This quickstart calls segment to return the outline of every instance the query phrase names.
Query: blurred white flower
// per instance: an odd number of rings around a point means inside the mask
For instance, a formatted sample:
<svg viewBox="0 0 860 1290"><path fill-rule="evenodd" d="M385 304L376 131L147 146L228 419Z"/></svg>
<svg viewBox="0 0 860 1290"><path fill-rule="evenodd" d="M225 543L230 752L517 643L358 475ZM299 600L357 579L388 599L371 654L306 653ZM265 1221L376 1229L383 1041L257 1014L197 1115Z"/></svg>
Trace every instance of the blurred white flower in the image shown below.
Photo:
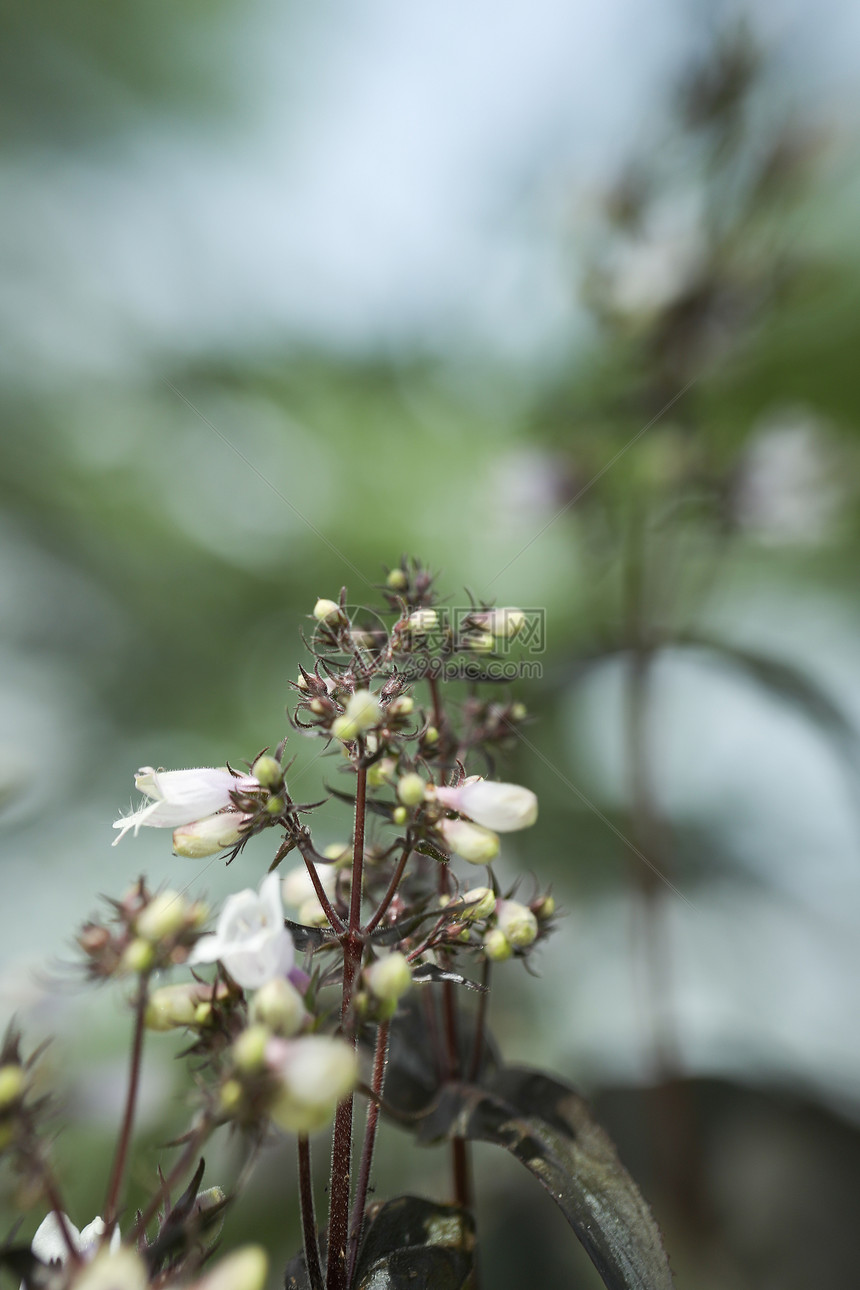
<svg viewBox="0 0 860 1290"><path fill-rule="evenodd" d="M266 1061L269 1068L279 1076L282 1082L281 1091L270 1112L272 1119L283 1128L293 1132L312 1132L325 1126L333 1116L338 1102L352 1091L358 1079L358 1060L354 1048L342 1039L320 1035L311 1035L296 1040L270 1039L266 1049Z"/></svg>
<svg viewBox="0 0 860 1290"><path fill-rule="evenodd" d="M44 1219L35 1233L31 1245L32 1253L45 1264L56 1262L65 1263L68 1257L68 1249L62 1233L60 1221L57 1215L51 1211ZM105 1225L102 1217L97 1217L80 1232L67 1216L63 1215L66 1227L74 1247L84 1261L89 1262L95 1257L105 1230ZM113 1252L118 1248L121 1240L119 1228L115 1227L111 1236L110 1248Z"/></svg>
<svg viewBox="0 0 860 1290"><path fill-rule="evenodd" d="M796 406L768 416L755 429L739 469L735 505L738 522L761 541L769 545L819 543L828 537L845 490L832 442L820 420L806 408Z"/></svg>
<svg viewBox="0 0 860 1290"><path fill-rule="evenodd" d="M445 806L496 832L509 832L532 826L537 819L538 805L536 796L531 790L518 785L489 781L475 777L456 787L437 787L436 798Z"/></svg>
<svg viewBox="0 0 860 1290"><path fill-rule="evenodd" d="M142 767L135 777L135 786L152 800L131 815L114 821L113 828L121 830L114 845L131 829L136 836L141 826L173 829L202 819L231 806L231 792L259 788L258 780L248 775L235 775L226 768L199 768L171 771L157 771L151 767Z"/></svg>
<svg viewBox="0 0 860 1290"><path fill-rule="evenodd" d="M270 873L262 882L259 893L246 889L229 897L223 906L216 931L203 937L193 949L188 961L192 964L220 961L240 986L247 989L257 989L276 977L286 976L293 965L295 952L292 939L285 927L280 888L281 881L277 873Z"/></svg>

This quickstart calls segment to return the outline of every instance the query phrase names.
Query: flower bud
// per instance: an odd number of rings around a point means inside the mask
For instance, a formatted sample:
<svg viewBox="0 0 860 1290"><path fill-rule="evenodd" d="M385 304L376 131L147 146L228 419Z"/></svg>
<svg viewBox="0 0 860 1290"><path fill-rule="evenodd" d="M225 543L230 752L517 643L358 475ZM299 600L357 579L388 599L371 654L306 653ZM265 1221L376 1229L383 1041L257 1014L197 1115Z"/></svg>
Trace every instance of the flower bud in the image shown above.
<svg viewBox="0 0 860 1290"><path fill-rule="evenodd" d="M113 1250L107 1247L100 1248L90 1263L84 1265L74 1278L75 1290L147 1290L149 1279L145 1263L139 1254L127 1246L121 1245Z"/></svg>
<svg viewBox="0 0 860 1290"><path fill-rule="evenodd" d="M494 928L486 933L483 943L484 952L489 961L500 962L509 959L512 955L512 948L505 935L500 928Z"/></svg>
<svg viewBox="0 0 860 1290"><path fill-rule="evenodd" d="M266 1027L274 1033L289 1038L301 1031L305 1018L305 1009L303 1000L297 989L285 978L274 978L257 991L251 1003L250 1014L252 1021Z"/></svg>
<svg viewBox="0 0 860 1290"><path fill-rule="evenodd" d="M490 632L479 632L466 638L465 643L472 652L483 653L489 653L493 651L495 647L495 638Z"/></svg>
<svg viewBox="0 0 860 1290"><path fill-rule="evenodd" d="M345 620L340 607L338 603L329 599L321 598L316 601L313 612L314 618L319 622L325 622L332 625L339 621L344 622Z"/></svg>
<svg viewBox="0 0 860 1290"><path fill-rule="evenodd" d="M396 1001L410 989L412 982L411 969L405 955L398 951L394 951L378 959L365 970L364 977L369 988L376 998L385 1001Z"/></svg>
<svg viewBox="0 0 860 1290"><path fill-rule="evenodd" d="M192 1026L196 1020L197 1009L201 1002L201 986L195 983L173 985L159 988L153 992L148 1001L145 1016L145 1024L147 1028L156 1031L167 1031L175 1028ZM211 991L210 987L204 986L205 991Z"/></svg>
<svg viewBox="0 0 860 1290"><path fill-rule="evenodd" d="M282 1090L269 1110L271 1118L283 1128L296 1132L311 1132L323 1127L331 1120L338 1102L352 1091L358 1078L358 1057L350 1045L341 1040L322 1036L309 1036L292 1042L277 1040L271 1041L269 1048L269 1064L282 1078Z"/></svg>
<svg viewBox="0 0 860 1290"><path fill-rule="evenodd" d="M283 798L277 795L271 795L267 801L265 809L268 814L272 816L277 816L282 813L285 804Z"/></svg>
<svg viewBox="0 0 860 1290"><path fill-rule="evenodd" d="M428 726L423 736L423 742L428 745L433 745L437 743L439 739L439 730L433 725Z"/></svg>
<svg viewBox="0 0 860 1290"><path fill-rule="evenodd" d="M433 609L419 609L410 614L407 623L407 629L415 635L424 635L436 629L439 619L437 611Z"/></svg>
<svg viewBox="0 0 860 1290"><path fill-rule="evenodd" d="M448 849L471 863L480 864L488 864L497 856L499 849L499 839L497 835L486 828L460 820L442 819L437 826Z"/></svg>
<svg viewBox="0 0 860 1290"><path fill-rule="evenodd" d="M272 788L277 786L282 782L283 774L281 766L277 759L270 755L262 754L253 764L251 773L263 787Z"/></svg>
<svg viewBox="0 0 860 1290"><path fill-rule="evenodd" d="M398 825L402 825L406 823L408 819L408 810L403 806L397 806L392 813L392 822Z"/></svg>
<svg viewBox="0 0 860 1290"><path fill-rule="evenodd" d="M514 901L504 900L497 902L496 910L498 927L513 948L524 948L533 943L537 936L538 930L537 920L531 910L526 906Z"/></svg>
<svg viewBox="0 0 860 1290"><path fill-rule="evenodd" d="M412 714L414 710L414 701L412 697L407 695L396 697L388 706L387 712L390 717L402 718Z"/></svg>
<svg viewBox="0 0 860 1290"><path fill-rule="evenodd" d="M418 774L411 771L400 778L397 785L397 795L401 803L409 807L415 807L424 801L426 786L424 779Z"/></svg>
<svg viewBox="0 0 860 1290"><path fill-rule="evenodd" d="M356 738L358 734L379 724L382 715L381 706L376 695L366 689L354 691L347 702L345 712L332 723L332 733L338 738L344 741L350 741Z"/></svg>
<svg viewBox="0 0 860 1290"><path fill-rule="evenodd" d="M462 916L469 921L486 918L495 911L496 899L495 894L491 888L483 886L467 890L463 895L462 899L468 906Z"/></svg>
<svg viewBox="0 0 860 1290"><path fill-rule="evenodd" d="M268 1270L268 1257L263 1249L256 1245L247 1245L222 1258L194 1283L193 1290L263 1290L266 1282Z"/></svg>
<svg viewBox="0 0 860 1290"><path fill-rule="evenodd" d="M304 926L317 927L327 925L328 919L324 909L317 896L313 895L302 903L298 911L298 922Z"/></svg>
<svg viewBox="0 0 860 1290"><path fill-rule="evenodd" d="M26 1089L26 1076L23 1068L16 1064L8 1064L0 1067L0 1111L5 1110L20 1099Z"/></svg>
<svg viewBox="0 0 860 1290"><path fill-rule="evenodd" d="M155 963L155 954L152 944L147 940L140 938L135 938L128 945L122 955L118 968L119 973L136 973L141 974L149 972Z"/></svg>
<svg viewBox="0 0 860 1290"><path fill-rule="evenodd" d="M281 891L284 904L296 908L311 899L317 900L313 882L305 864L303 863L288 872L281 883ZM316 873L325 892L330 896L333 892L338 878L334 865L314 865Z"/></svg>
<svg viewBox="0 0 860 1290"><path fill-rule="evenodd" d="M198 1193L194 1205L194 1212L198 1214L205 1214L222 1205L228 1197L222 1188L217 1185Z"/></svg>
<svg viewBox="0 0 860 1290"><path fill-rule="evenodd" d="M135 919L135 929L137 934L146 940L155 943L171 938L184 928L186 920L187 904L181 894L171 890L166 890L156 894Z"/></svg>
<svg viewBox="0 0 860 1290"><path fill-rule="evenodd" d="M241 1083L233 1077L224 1082L220 1091L219 1099L222 1112L228 1115L234 1114L240 1106L243 1100L243 1091Z"/></svg>
<svg viewBox="0 0 860 1290"><path fill-rule="evenodd" d="M470 614L470 619L477 625L483 628L495 638L511 638L518 634L525 625L526 617L522 610L512 607L501 607L483 611L476 611Z"/></svg>
<svg viewBox="0 0 860 1290"><path fill-rule="evenodd" d="M351 864L352 858L352 847L350 843L341 843L328 844L324 849L322 854L326 859L334 862L334 868L339 869Z"/></svg>
<svg viewBox="0 0 860 1290"><path fill-rule="evenodd" d="M527 717L528 713L526 705L521 702L515 702L510 709L510 718L515 722L521 722Z"/></svg>
<svg viewBox="0 0 860 1290"><path fill-rule="evenodd" d="M235 845L242 838L242 827L249 817L239 811L229 810L178 827L173 832L173 851L178 855L195 859L212 855Z"/></svg>
<svg viewBox="0 0 860 1290"><path fill-rule="evenodd" d="M391 589L397 591L404 590L408 585L408 577L404 570L398 567L391 570L387 576L386 581L386 585Z"/></svg>
<svg viewBox="0 0 860 1290"><path fill-rule="evenodd" d="M232 1049L233 1059L237 1069L247 1074L252 1074L258 1071L263 1067L265 1060L266 1048L271 1036L266 1026L261 1024L253 1024L241 1033L234 1042Z"/></svg>
<svg viewBox="0 0 860 1290"><path fill-rule="evenodd" d="M448 808L467 816L478 824L499 832L515 831L533 825L537 817L538 805L536 795L530 790L518 785L489 781L476 777L457 787L439 787L436 791L437 799Z"/></svg>
<svg viewBox="0 0 860 1290"><path fill-rule="evenodd" d="M548 894L533 904L532 909L536 917L540 921L548 920L554 915L556 908L556 902L553 896Z"/></svg>
<svg viewBox="0 0 860 1290"><path fill-rule="evenodd" d="M378 788L383 786L394 774L396 770L396 763L392 757L383 757L378 761L373 763L367 770L367 783L369 787Z"/></svg>

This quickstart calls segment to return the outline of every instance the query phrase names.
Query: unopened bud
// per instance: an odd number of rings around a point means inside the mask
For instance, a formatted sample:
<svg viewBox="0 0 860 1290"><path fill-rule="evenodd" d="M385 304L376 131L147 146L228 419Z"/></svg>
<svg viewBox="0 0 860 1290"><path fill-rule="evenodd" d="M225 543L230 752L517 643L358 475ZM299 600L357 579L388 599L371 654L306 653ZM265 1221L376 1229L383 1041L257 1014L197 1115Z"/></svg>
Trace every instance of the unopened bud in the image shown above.
<svg viewBox="0 0 860 1290"><path fill-rule="evenodd" d="M406 823L409 817L409 814L406 807L402 806L397 806L392 813L392 822L398 825L402 825Z"/></svg>
<svg viewBox="0 0 860 1290"><path fill-rule="evenodd" d="M272 795L267 800L265 809L268 814L274 816L280 815L283 811L285 804L283 798L277 795Z"/></svg>
<svg viewBox="0 0 860 1290"><path fill-rule="evenodd" d="M489 916L495 909L496 898L492 889L488 887L476 887L465 892L462 898L469 908L464 911L463 917L469 920L483 919Z"/></svg>
<svg viewBox="0 0 860 1290"><path fill-rule="evenodd" d="M363 731L378 725L381 718L381 708L378 697L366 688L353 692L346 704L345 715L358 731Z"/></svg>
<svg viewBox="0 0 860 1290"><path fill-rule="evenodd" d="M121 973L136 973L141 974L149 972L153 967L155 960L155 954L152 944L147 940L140 938L135 938L128 945L122 955L118 968Z"/></svg>
<svg viewBox="0 0 860 1290"><path fill-rule="evenodd" d="M437 611L433 609L419 609L410 614L407 623L408 630L417 635L424 635L436 629L439 620Z"/></svg>
<svg viewBox="0 0 860 1290"><path fill-rule="evenodd" d="M152 993L148 1001L145 1016L145 1024L147 1028L156 1031L167 1031L171 1029L190 1026L195 1023L197 1010L200 1002L200 985L179 984L160 988Z"/></svg>
<svg viewBox="0 0 860 1290"><path fill-rule="evenodd" d="M525 625L526 617L522 610L512 607L501 607L483 611L476 611L469 615L472 621L496 638L511 638L519 633Z"/></svg>
<svg viewBox="0 0 860 1290"><path fill-rule="evenodd" d="M253 1024L238 1036L233 1045L232 1052L234 1063L239 1070L247 1074L255 1073L263 1067L265 1058L266 1047L270 1037L270 1033L266 1026L261 1024Z"/></svg>
<svg viewBox="0 0 860 1290"><path fill-rule="evenodd" d="M243 1091L242 1086L238 1080L232 1078L225 1081L221 1088L219 1098L222 1111L228 1115L234 1114L243 1101Z"/></svg>
<svg viewBox="0 0 860 1290"><path fill-rule="evenodd" d="M490 632L479 632L467 637L465 643L472 652L483 653L489 653L493 651L495 647L495 638Z"/></svg>
<svg viewBox="0 0 860 1290"><path fill-rule="evenodd" d="M298 922L305 926L324 926L329 922L324 909L318 898L314 895L303 902L298 911Z"/></svg>
<svg viewBox="0 0 860 1290"><path fill-rule="evenodd" d="M534 913L538 920L547 920L554 915L556 908L556 901L552 895L546 895L541 899L534 903L532 907Z"/></svg>
<svg viewBox="0 0 860 1290"><path fill-rule="evenodd" d="M394 568L388 574L386 580L386 585L391 589L397 591L405 589L408 584L408 577L404 570L400 568Z"/></svg>
<svg viewBox="0 0 860 1290"><path fill-rule="evenodd" d="M407 695L396 697L388 706L387 712L389 716L394 717L401 718L412 714L414 710L414 701L412 697Z"/></svg>
<svg viewBox="0 0 860 1290"><path fill-rule="evenodd" d="M412 772L402 776L397 783L397 795L401 803L409 807L415 807L425 800L426 785L424 780L418 773Z"/></svg>
<svg viewBox="0 0 860 1290"><path fill-rule="evenodd" d="M297 908L312 898L316 899L313 881L304 863L289 871L284 878L281 887L281 892L284 905ZM331 896L336 885L337 875L334 865L314 865L315 872L326 894Z"/></svg>
<svg viewBox="0 0 860 1290"><path fill-rule="evenodd" d="M293 1036L301 1030L305 1017L305 1007L301 996L296 988L284 978L274 978L259 989L253 997L250 1012L252 1021L261 1024L274 1033L287 1037Z"/></svg>
<svg viewBox="0 0 860 1290"><path fill-rule="evenodd" d="M194 1211L201 1216L224 1204L227 1197L223 1189L218 1186L214 1186L197 1194L194 1204Z"/></svg>
<svg viewBox="0 0 860 1290"><path fill-rule="evenodd" d="M194 1290L263 1290L268 1275L268 1258L261 1246L249 1245L237 1250L218 1261L215 1265L210 1267L202 1277L194 1283Z"/></svg>
<svg viewBox="0 0 860 1290"><path fill-rule="evenodd" d="M351 863L352 859L352 847L349 843L341 843L328 844L324 849L322 854L326 859L334 862L335 869L342 868Z"/></svg>
<svg viewBox="0 0 860 1290"><path fill-rule="evenodd" d="M437 743L439 739L439 730L433 725L428 726L423 736L423 742L428 745L433 745Z"/></svg>
<svg viewBox="0 0 860 1290"><path fill-rule="evenodd" d="M405 955L398 951L394 951L378 959L365 970L364 976L370 990L379 1000L395 1001L408 991L412 983L411 969Z"/></svg>
<svg viewBox="0 0 860 1290"><path fill-rule="evenodd" d="M314 619L320 622L325 622L331 625L337 621L344 622L345 620L340 607L338 603L329 599L321 598L316 601L313 612Z"/></svg>
<svg viewBox="0 0 860 1290"><path fill-rule="evenodd" d="M449 850L471 863L480 864L488 864L497 856L499 849L499 837L489 829L461 820L442 819L437 826Z"/></svg>
<svg viewBox="0 0 860 1290"><path fill-rule="evenodd" d="M485 935L483 943L484 953L489 960L497 962L505 961L511 957L513 951L511 946L503 932L498 928L494 928Z"/></svg>
<svg viewBox="0 0 860 1290"><path fill-rule="evenodd" d="M510 944L515 948L524 948L533 943L537 936L538 930L537 919L528 907L517 902L508 900L497 901L496 911L499 927Z"/></svg>
<svg viewBox="0 0 860 1290"><path fill-rule="evenodd" d="M394 774L396 770L396 763L392 757L383 757L369 766L367 772L367 783L369 787L378 788L383 786Z"/></svg>
<svg viewBox="0 0 860 1290"><path fill-rule="evenodd" d="M199 1027L205 1026L211 1018L213 1009L211 1003L207 1002L202 1002L195 1008L194 1024Z"/></svg>
<svg viewBox="0 0 860 1290"><path fill-rule="evenodd" d="M235 845L242 838L242 827L248 818L243 812L229 810L177 827L173 832L173 850L178 855L195 859L212 855Z"/></svg>
<svg viewBox="0 0 860 1290"><path fill-rule="evenodd" d="M262 754L255 762L252 767L251 773L263 787L273 788L281 783L283 776L281 765L272 755Z"/></svg>
<svg viewBox="0 0 860 1290"><path fill-rule="evenodd" d="M521 702L515 702L510 709L510 718L516 722L521 722L527 717L528 713L526 705Z"/></svg>
<svg viewBox="0 0 860 1290"><path fill-rule="evenodd" d="M0 1110L5 1110L20 1099L26 1088L26 1076L23 1068L15 1064L8 1064L0 1067Z"/></svg>
<svg viewBox="0 0 860 1290"><path fill-rule="evenodd" d="M138 935L151 942L157 943L175 936L186 924L187 903L178 892L167 890L155 895L135 919L135 929Z"/></svg>

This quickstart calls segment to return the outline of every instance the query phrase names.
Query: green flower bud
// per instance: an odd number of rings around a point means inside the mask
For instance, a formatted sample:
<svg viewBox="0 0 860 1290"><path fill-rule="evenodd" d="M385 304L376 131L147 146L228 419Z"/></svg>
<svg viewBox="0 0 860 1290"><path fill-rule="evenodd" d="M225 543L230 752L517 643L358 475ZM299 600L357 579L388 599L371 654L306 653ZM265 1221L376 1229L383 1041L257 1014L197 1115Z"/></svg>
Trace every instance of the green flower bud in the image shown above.
<svg viewBox="0 0 860 1290"><path fill-rule="evenodd" d="M166 1031L176 1028L193 1026L200 1001L201 987L195 983L168 986L155 990L149 998L145 1014L145 1024L147 1028L156 1031Z"/></svg>
<svg viewBox="0 0 860 1290"><path fill-rule="evenodd" d="M489 653L493 651L495 647L495 638L490 632L480 632L467 637L465 643L469 649L478 653Z"/></svg>
<svg viewBox="0 0 860 1290"><path fill-rule="evenodd" d="M155 963L155 954L152 944L147 940L136 938L130 942L123 953L118 968L119 973L130 974L134 973L143 974L149 972Z"/></svg>
<svg viewBox="0 0 860 1290"><path fill-rule="evenodd" d="M537 936L538 930L537 919L529 908L515 901L505 900L497 902L496 910L498 926L513 948L524 948L533 943Z"/></svg>
<svg viewBox="0 0 860 1290"><path fill-rule="evenodd" d="M411 715L414 710L414 701L411 696L405 695L392 700L388 707L387 711L389 716L400 718Z"/></svg>
<svg viewBox="0 0 860 1290"><path fill-rule="evenodd" d="M402 803L409 807L416 807L425 800L426 785L424 780L418 773L410 772L400 778L397 785L397 796Z"/></svg>
<svg viewBox="0 0 860 1290"><path fill-rule="evenodd" d="M528 713L526 705L521 702L516 702L511 706L510 713L511 719L516 722L521 722L527 717Z"/></svg>
<svg viewBox="0 0 860 1290"><path fill-rule="evenodd" d="M378 959L365 970L364 977L371 992L380 1000L396 1001L410 989L412 982L411 968L405 955L398 951L394 951Z"/></svg>
<svg viewBox="0 0 860 1290"><path fill-rule="evenodd" d="M20 1099L26 1089L26 1076L23 1068L15 1064L8 1064L0 1067L0 1110L5 1110Z"/></svg>
<svg viewBox="0 0 860 1290"><path fill-rule="evenodd" d="M266 812L273 816L277 816L282 813L285 805L283 798L277 795L274 795L269 797L266 803Z"/></svg>
<svg viewBox="0 0 860 1290"><path fill-rule="evenodd" d="M274 788L282 782L283 772L279 762L272 755L262 754L255 762L252 767L251 773L263 787Z"/></svg>
<svg viewBox="0 0 860 1290"><path fill-rule="evenodd" d="M386 580L386 584L391 590L400 591L406 588L408 584L408 575L400 568L394 568L388 574Z"/></svg>
<svg viewBox="0 0 860 1290"><path fill-rule="evenodd" d="M386 784L396 771L396 763L392 757L383 757L368 768L367 775L367 782L369 787L378 788Z"/></svg>
<svg viewBox="0 0 860 1290"><path fill-rule="evenodd" d="M345 867L351 864L352 860L352 846L348 843L333 843L325 847L322 854L328 860L333 861L336 869Z"/></svg>
<svg viewBox="0 0 860 1290"><path fill-rule="evenodd" d="M270 1031L264 1024L253 1024L240 1034L234 1042L232 1052L234 1063L239 1070L247 1074L252 1074L262 1069L264 1063L266 1046L270 1038Z"/></svg>
<svg viewBox="0 0 860 1290"><path fill-rule="evenodd" d="M439 741L439 730L433 725L428 726L423 736L423 742L428 745L433 745Z"/></svg>
<svg viewBox="0 0 860 1290"><path fill-rule="evenodd" d="M259 989L254 996L251 1004L250 1015L253 1022L261 1024L274 1033L290 1038L301 1030L306 1016L303 1000L297 989L285 978L274 978Z"/></svg>
<svg viewBox="0 0 860 1290"><path fill-rule="evenodd" d="M194 1022L195 1026L201 1027L207 1024L211 1018L213 1009L210 1002L200 1002L195 1009Z"/></svg>
<svg viewBox="0 0 860 1290"><path fill-rule="evenodd" d="M187 903L178 892L167 890L155 895L135 919L135 932L146 940L155 943L172 938L186 925Z"/></svg>
<svg viewBox="0 0 860 1290"><path fill-rule="evenodd" d="M268 1256L260 1246L247 1245L222 1258L213 1266L195 1283L194 1290L263 1290L266 1282L268 1270Z"/></svg>
<svg viewBox="0 0 860 1290"><path fill-rule="evenodd" d="M415 635L423 635L435 630L438 625L439 619L437 611L433 609L419 609L410 614L407 623L408 630Z"/></svg>
<svg viewBox="0 0 860 1290"><path fill-rule="evenodd" d="M402 825L406 823L410 815L404 806L397 806L392 813L392 821L398 825Z"/></svg>
<svg viewBox="0 0 860 1290"><path fill-rule="evenodd" d="M325 622L332 625L338 621L345 621L342 612L338 603L329 599L321 598L316 601L313 612L314 618L320 622Z"/></svg>
<svg viewBox="0 0 860 1290"><path fill-rule="evenodd" d="M221 1088L219 1098L221 1109L226 1115L232 1115L239 1109L243 1099L243 1091L241 1083L232 1078L225 1081Z"/></svg>
<svg viewBox="0 0 860 1290"><path fill-rule="evenodd" d="M505 961L511 957L513 951L511 946L503 932L498 928L494 928L485 935L483 943L484 953L489 960L497 962Z"/></svg>
<svg viewBox="0 0 860 1290"><path fill-rule="evenodd" d="M462 898L469 906L462 916L469 921L486 918L495 911L496 899L495 894L491 888L484 886L467 890Z"/></svg>
<svg viewBox="0 0 860 1290"><path fill-rule="evenodd" d="M554 915L556 908L556 901L552 895L546 895L533 906L533 911L538 920L542 921L550 918Z"/></svg>

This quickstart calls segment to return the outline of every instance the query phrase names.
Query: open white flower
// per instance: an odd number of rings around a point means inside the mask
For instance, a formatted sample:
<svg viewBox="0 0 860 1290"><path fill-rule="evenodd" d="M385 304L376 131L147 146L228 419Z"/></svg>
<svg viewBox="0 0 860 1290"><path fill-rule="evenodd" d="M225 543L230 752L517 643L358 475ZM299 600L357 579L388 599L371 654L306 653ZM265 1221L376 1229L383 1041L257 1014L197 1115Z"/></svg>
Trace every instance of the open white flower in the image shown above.
<svg viewBox="0 0 860 1290"><path fill-rule="evenodd" d="M279 876L273 872L264 879L258 894L250 888L230 896L225 903L220 915L216 932L204 936L196 945L189 958L190 964L220 961L240 986L247 989L257 989L277 977L286 976L293 965L295 952L292 939L285 927Z"/></svg>
<svg viewBox="0 0 860 1290"><path fill-rule="evenodd" d="M530 790L522 786L474 778L457 787L438 787L435 791L436 799L449 809L456 811L483 826L498 832L509 832L532 826L537 819L538 805L536 795Z"/></svg>
<svg viewBox="0 0 860 1290"><path fill-rule="evenodd" d="M68 1248L62 1232L60 1220L52 1211L44 1219L35 1233L31 1245L32 1253L44 1263L60 1262L64 1264L68 1258ZM105 1223L101 1217L97 1217L80 1232L64 1213L63 1218L73 1246L84 1261L89 1262L94 1258L100 1246L105 1229ZM112 1232L109 1248L114 1251L120 1246L121 1237L118 1225Z"/></svg>
<svg viewBox="0 0 860 1290"><path fill-rule="evenodd" d="M212 815L221 810L231 806L231 792L259 788L258 780L248 775L235 775L226 768L198 768L170 771L157 771L151 767L142 767L135 777L135 786L152 801L132 814L114 822L113 827L120 830L114 846L132 829L136 836L141 826L175 829Z"/></svg>

